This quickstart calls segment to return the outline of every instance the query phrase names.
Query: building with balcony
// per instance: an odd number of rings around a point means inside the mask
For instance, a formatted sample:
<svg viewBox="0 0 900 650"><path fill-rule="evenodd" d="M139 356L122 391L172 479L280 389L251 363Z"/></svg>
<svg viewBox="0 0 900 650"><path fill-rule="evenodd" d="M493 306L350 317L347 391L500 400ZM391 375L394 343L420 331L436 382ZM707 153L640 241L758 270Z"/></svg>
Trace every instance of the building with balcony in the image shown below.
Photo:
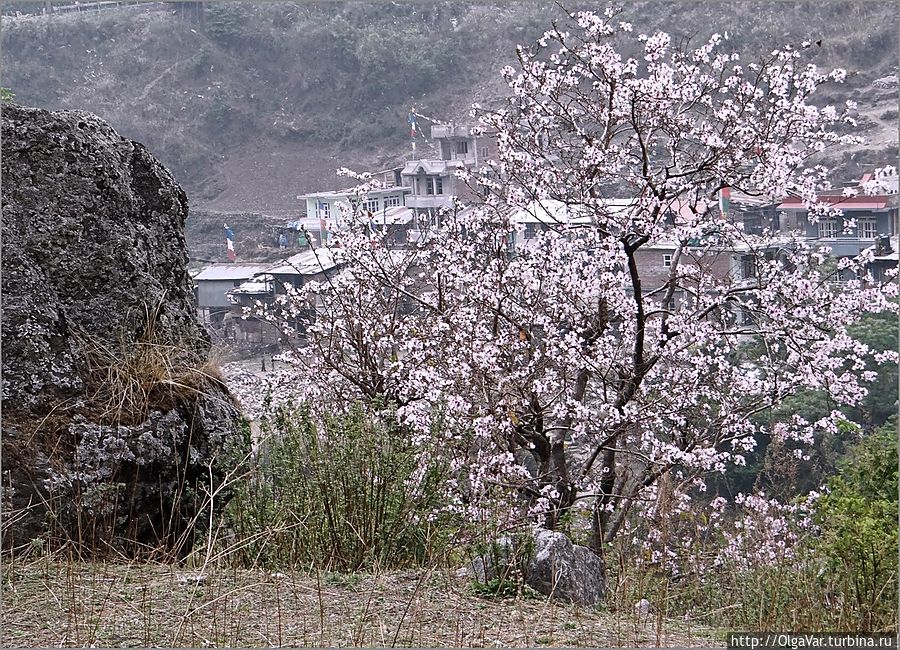
<svg viewBox="0 0 900 650"><path fill-rule="evenodd" d="M282 341L286 336L278 327L255 313L259 306L273 307L278 296L300 288L311 282L323 282L336 273L341 264L340 251L324 248L301 252L275 263L264 266L251 278L238 284L226 293L230 310L223 320L226 338L239 343L268 345ZM309 304L307 309L295 312L289 324L297 334L302 335L307 324L315 320L316 309L321 307L321 302Z"/></svg>
<svg viewBox="0 0 900 650"><path fill-rule="evenodd" d="M433 125L431 131L432 139L439 145L441 160L450 161L459 161L468 166L477 167L483 164L492 156L496 154L497 140L495 134L473 134L473 129L467 126L451 125Z"/></svg>
<svg viewBox="0 0 900 650"><path fill-rule="evenodd" d="M347 210L352 210L359 201L363 202L362 209L370 213L374 216L392 208L400 207L406 205L406 197L411 191L409 187L394 185L371 191L361 199L353 188L328 192L314 192L310 194L302 194L296 198L306 202L306 218L323 220L340 228L342 216Z"/></svg>
<svg viewBox="0 0 900 650"><path fill-rule="evenodd" d="M859 193L854 196L843 196L843 188L821 193L817 198L821 202L840 210L842 214L838 216L824 216L812 221L800 198L788 197L777 206L781 231L800 230L808 240L828 246L835 257L855 256L865 249L872 247L880 239L893 237L898 231L898 176L886 178L886 186L880 193L869 195L863 193L861 185L870 179L871 175L867 174L858 182L848 185Z"/></svg>
<svg viewBox="0 0 900 650"><path fill-rule="evenodd" d="M415 212L420 228L425 228L427 224L436 225L440 210L452 208L455 198L464 201L474 198L474 193L456 174L463 169L476 169L484 164L497 153L497 139L495 134L477 134L468 126L432 125L431 135L441 159L424 159L410 160L399 172L400 183L411 191L406 198L406 205Z"/></svg>

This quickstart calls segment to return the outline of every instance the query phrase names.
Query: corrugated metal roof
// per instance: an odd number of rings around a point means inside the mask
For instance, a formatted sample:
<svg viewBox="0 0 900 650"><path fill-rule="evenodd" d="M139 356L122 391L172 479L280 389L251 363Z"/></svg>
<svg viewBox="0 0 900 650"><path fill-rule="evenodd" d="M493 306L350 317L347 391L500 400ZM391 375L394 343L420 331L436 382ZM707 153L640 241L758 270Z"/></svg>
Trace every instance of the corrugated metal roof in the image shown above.
<svg viewBox="0 0 900 650"><path fill-rule="evenodd" d="M293 256L266 269L266 273L277 275L314 275L331 269L339 265L335 258L340 254L327 248L319 248L312 251L306 251Z"/></svg>
<svg viewBox="0 0 900 650"><path fill-rule="evenodd" d="M320 230L322 220L318 217L305 217L290 222L285 226L299 231L302 227L308 230Z"/></svg>
<svg viewBox="0 0 900 650"><path fill-rule="evenodd" d="M373 216L372 221L373 225L405 225L413 221L414 217L414 213L411 209L400 206L394 207L378 213Z"/></svg>
<svg viewBox="0 0 900 650"><path fill-rule="evenodd" d="M266 269L266 265L255 265L224 263L220 264L214 264L204 268L194 278L195 281L213 281L236 280L245 280Z"/></svg>
<svg viewBox="0 0 900 650"><path fill-rule="evenodd" d="M303 200L312 198L346 200L357 197L357 192L356 188L346 188L341 190L317 192L300 195L296 198ZM381 188L375 188L368 191L367 196L373 198L411 191L411 188L402 186L392 186Z"/></svg>
<svg viewBox="0 0 900 650"><path fill-rule="evenodd" d="M900 261L900 237L892 236L889 240L892 252L880 255L874 255L873 260L893 262ZM876 244L864 250L872 250L873 252L878 249Z"/></svg>
<svg viewBox="0 0 900 650"><path fill-rule="evenodd" d="M242 283L236 288L227 293L234 295L237 294L246 294L255 295L269 293L273 292L274 282L274 278L270 275L266 274Z"/></svg>
<svg viewBox="0 0 900 650"><path fill-rule="evenodd" d="M590 223L590 216L579 216L576 210L555 199L545 199L540 201L533 201L523 208L516 210L512 215L511 220L515 223L571 224Z"/></svg>

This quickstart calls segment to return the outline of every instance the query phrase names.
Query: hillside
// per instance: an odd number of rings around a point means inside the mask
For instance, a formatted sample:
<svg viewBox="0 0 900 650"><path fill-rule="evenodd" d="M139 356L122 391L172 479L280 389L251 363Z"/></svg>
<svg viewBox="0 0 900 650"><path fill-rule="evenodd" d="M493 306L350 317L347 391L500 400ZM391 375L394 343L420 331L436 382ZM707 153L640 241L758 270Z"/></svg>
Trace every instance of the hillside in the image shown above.
<svg viewBox="0 0 900 650"><path fill-rule="evenodd" d="M20 103L53 109L76 108L95 112L128 137L142 142L169 167L188 192L192 206L208 210L286 215L297 212L296 194L341 186L336 167L385 168L410 155L406 115L412 103L420 113L442 120L464 120L471 101L489 104L503 95L497 69L513 60L515 43L533 41L561 11L550 2L444 2L217 3L148 3L102 11L3 18L3 86L11 88ZM703 37L713 31L727 31L738 50L764 52L777 42L823 39L817 57L820 65L840 65L851 71L847 87L836 90L834 99L853 99L860 104L861 126L871 144L840 161L845 173L854 173L859 166L896 158L897 85L872 83L897 72L897 8L889 2L851 4L755 2L729 4L637 2L628 6L627 17L642 31L665 27L677 35ZM420 141L418 152L428 151L427 142Z"/></svg>

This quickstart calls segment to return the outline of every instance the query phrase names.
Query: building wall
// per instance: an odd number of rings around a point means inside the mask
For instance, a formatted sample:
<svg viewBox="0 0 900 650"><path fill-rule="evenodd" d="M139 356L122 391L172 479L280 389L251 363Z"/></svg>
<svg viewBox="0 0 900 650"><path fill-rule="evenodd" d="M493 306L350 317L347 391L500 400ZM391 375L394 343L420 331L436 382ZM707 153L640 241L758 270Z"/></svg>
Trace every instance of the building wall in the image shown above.
<svg viewBox="0 0 900 650"><path fill-rule="evenodd" d="M230 307L231 303L228 301L226 293L240 284L244 280L194 280L197 287L197 304L198 308L203 309L213 307Z"/></svg>
<svg viewBox="0 0 900 650"><path fill-rule="evenodd" d="M643 292L651 291L660 287L668 281L671 267L666 265L666 256L670 256L668 260L674 260L674 248L669 249L657 248L642 248L636 252L635 257L640 274ZM730 278L739 279L738 264L733 253L728 251L714 252L706 251L702 257L688 249L683 251L678 266L698 265L706 272L721 281Z"/></svg>
<svg viewBox="0 0 900 650"><path fill-rule="evenodd" d="M322 204L328 204L328 218L332 220L338 219L342 216L341 204L347 209L351 204L349 195L340 195L332 197L306 197L306 213L308 217L326 218L324 212L319 209ZM371 201L375 212L384 210L387 199L394 199L398 206L404 206L407 192L398 189L390 191L371 193L366 201Z"/></svg>
<svg viewBox="0 0 900 650"><path fill-rule="evenodd" d="M442 160L460 160L472 165L482 165L487 159L496 158L497 152L497 134L486 134L478 136L471 135L469 127L435 126L432 130L432 137L439 144ZM466 152L460 152L457 143L466 142Z"/></svg>
<svg viewBox="0 0 900 650"><path fill-rule="evenodd" d="M837 217L839 233L835 239L859 239L858 231L853 231L849 234L842 234L844 221L851 219L876 219L877 234L895 234L896 217L889 212L883 211L879 212L856 210L846 210L842 219ZM820 228L819 223L810 223L806 211L789 210L785 212L781 222L782 229L787 230L801 229L807 238L814 239L819 239ZM863 240L870 242L875 239L871 237Z"/></svg>

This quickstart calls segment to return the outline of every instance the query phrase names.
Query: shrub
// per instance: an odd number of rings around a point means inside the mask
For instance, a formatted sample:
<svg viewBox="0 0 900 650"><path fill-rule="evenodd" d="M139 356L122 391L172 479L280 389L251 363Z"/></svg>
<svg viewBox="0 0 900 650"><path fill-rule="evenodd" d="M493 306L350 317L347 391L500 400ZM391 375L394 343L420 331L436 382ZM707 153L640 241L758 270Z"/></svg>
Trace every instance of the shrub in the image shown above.
<svg viewBox="0 0 900 650"><path fill-rule="evenodd" d="M224 129L230 122L232 114L232 108L220 94L216 94L213 98L209 109L206 114L207 119L210 125L216 129Z"/></svg>
<svg viewBox="0 0 900 650"><path fill-rule="evenodd" d="M419 451L391 415L375 414L356 404L344 415L335 415L317 423L306 409L279 408L263 427L266 440L261 444L248 477L240 487L227 512L242 547L241 562L268 566L323 567L331 571L353 571L383 567L421 566L436 559L451 531L436 514L440 507L439 484L444 480L444 467L432 466L423 470L418 466Z"/></svg>
<svg viewBox="0 0 900 650"><path fill-rule="evenodd" d="M475 544L472 549L474 555L470 557L469 566L473 572L472 593L484 597L505 598L534 594L534 590L526 585L527 566L534 553L534 540L530 534L505 535L486 543Z"/></svg>
<svg viewBox="0 0 900 650"><path fill-rule="evenodd" d="M628 609L641 598L648 598L664 617L686 616L709 625L758 631L776 629L816 629L837 632L896 633L898 484L896 422L892 422L854 444L838 464L838 473L829 480L827 494L797 499L772 511L763 500L745 498L722 510L722 516L709 521L697 519L693 538L689 530L672 529L670 536L679 540L669 557L663 552L653 555L621 539L610 548L614 579L614 607ZM643 522L653 530L671 528L671 513L662 512L659 520Z"/></svg>
<svg viewBox="0 0 900 650"><path fill-rule="evenodd" d="M836 476L829 483L829 491L818 503L816 519L821 531L815 546L826 562L826 570L840 579L839 587L851 596L845 606L853 607L859 630L874 632L896 624L898 565L898 464L897 425L895 416L891 422L865 437L851 450Z"/></svg>

